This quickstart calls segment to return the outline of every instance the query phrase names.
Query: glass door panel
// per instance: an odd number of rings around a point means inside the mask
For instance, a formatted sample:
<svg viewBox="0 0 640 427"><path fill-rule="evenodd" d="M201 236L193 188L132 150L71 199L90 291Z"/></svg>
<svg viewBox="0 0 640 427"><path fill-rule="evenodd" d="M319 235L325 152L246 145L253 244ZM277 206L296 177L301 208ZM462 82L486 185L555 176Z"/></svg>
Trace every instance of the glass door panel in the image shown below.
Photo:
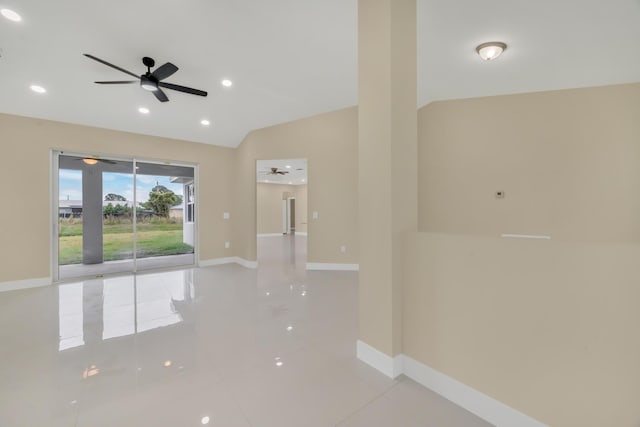
<svg viewBox="0 0 640 427"><path fill-rule="evenodd" d="M136 244L136 259L137 271L195 264L194 247L195 203L194 180L194 168L182 166L145 162L136 162L136 199L137 203Z"/></svg>
<svg viewBox="0 0 640 427"><path fill-rule="evenodd" d="M62 280L73 278L134 271L133 252L133 162L90 157L59 154L58 159L58 277Z"/></svg>

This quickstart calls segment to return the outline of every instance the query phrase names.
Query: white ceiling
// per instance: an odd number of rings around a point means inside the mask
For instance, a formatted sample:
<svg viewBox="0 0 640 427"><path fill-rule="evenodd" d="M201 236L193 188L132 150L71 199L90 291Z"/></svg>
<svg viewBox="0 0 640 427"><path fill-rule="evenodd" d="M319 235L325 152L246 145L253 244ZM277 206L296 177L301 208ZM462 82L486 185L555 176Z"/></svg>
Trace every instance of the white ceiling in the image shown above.
<svg viewBox="0 0 640 427"><path fill-rule="evenodd" d="M260 183L294 185L306 185L308 181L307 159L280 159L278 160L256 160L256 181ZM274 167L289 173L284 175L268 173Z"/></svg>
<svg viewBox="0 0 640 427"><path fill-rule="evenodd" d="M237 146L250 130L349 106L357 103L357 0L160 0L152 1L0 0L0 6L18 11L24 20L17 24L0 17L0 112L15 114L227 146ZM640 0L538 0L418 0L418 106L437 100L632 82L640 81ZM141 56L152 56L159 65L170 60L181 69L166 81L209 91L207 99L167 90L171 101L163 104L135 85L101 86L93 84L94 80L127 80L129 76L83 57L81 53L90 53L138 74L144 72ZM477 43L498 39L510 45L504 55L494 62L482 62L473 51ZM37 95L27 88L35 82L49 89L46 95ZM219 83L224 77L233 80L234 86L226 90ZM136 112L139 106L147 106L152 112L145 117ZM213 123L207 128L198 123L205 117Z"/></svg>

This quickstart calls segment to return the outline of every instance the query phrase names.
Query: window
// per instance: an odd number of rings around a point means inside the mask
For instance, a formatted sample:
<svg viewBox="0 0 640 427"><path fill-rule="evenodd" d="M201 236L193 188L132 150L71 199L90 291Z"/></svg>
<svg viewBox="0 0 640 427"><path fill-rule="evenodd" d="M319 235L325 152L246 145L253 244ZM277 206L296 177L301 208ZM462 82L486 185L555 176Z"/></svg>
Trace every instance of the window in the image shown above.
<svg viewBox="0 0 640 427"><path fill-rule="evenodd" d="M195 220L195 203L194 184L192 183L185 186L186 204L186 223L193 223Z"/></svg>

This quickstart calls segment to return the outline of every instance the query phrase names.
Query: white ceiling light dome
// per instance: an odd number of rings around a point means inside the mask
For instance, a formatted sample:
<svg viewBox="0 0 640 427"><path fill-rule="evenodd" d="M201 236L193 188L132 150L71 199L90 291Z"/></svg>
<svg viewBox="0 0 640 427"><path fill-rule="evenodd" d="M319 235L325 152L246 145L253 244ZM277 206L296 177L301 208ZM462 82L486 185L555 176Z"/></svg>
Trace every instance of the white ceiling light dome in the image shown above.
<svg viewBox="0 0 640 427"><path fill-rule="evenodd" d="M488 42L480 44L476 47L476 51L481 58L486 61L493 60L497 58L506 50L507 46L504 42L495 41L493 42Z"/></svg>

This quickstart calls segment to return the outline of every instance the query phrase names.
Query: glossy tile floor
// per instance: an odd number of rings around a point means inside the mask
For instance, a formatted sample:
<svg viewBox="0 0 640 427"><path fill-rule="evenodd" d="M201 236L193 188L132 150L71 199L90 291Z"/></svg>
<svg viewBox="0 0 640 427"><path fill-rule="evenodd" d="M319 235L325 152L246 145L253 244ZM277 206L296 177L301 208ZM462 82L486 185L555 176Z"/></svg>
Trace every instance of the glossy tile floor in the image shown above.
<svg viewBox="0 0 640 427"><path fill-rule="evenodd" d="M475 427L489 425L408 379L391 380L355 359L357 288L357 272L308 272L304 271L306 237L260 237L258 271L232 265L101 279L0 294L0 427L29 426L252 426L256 427L391 426Z"/></svg>

